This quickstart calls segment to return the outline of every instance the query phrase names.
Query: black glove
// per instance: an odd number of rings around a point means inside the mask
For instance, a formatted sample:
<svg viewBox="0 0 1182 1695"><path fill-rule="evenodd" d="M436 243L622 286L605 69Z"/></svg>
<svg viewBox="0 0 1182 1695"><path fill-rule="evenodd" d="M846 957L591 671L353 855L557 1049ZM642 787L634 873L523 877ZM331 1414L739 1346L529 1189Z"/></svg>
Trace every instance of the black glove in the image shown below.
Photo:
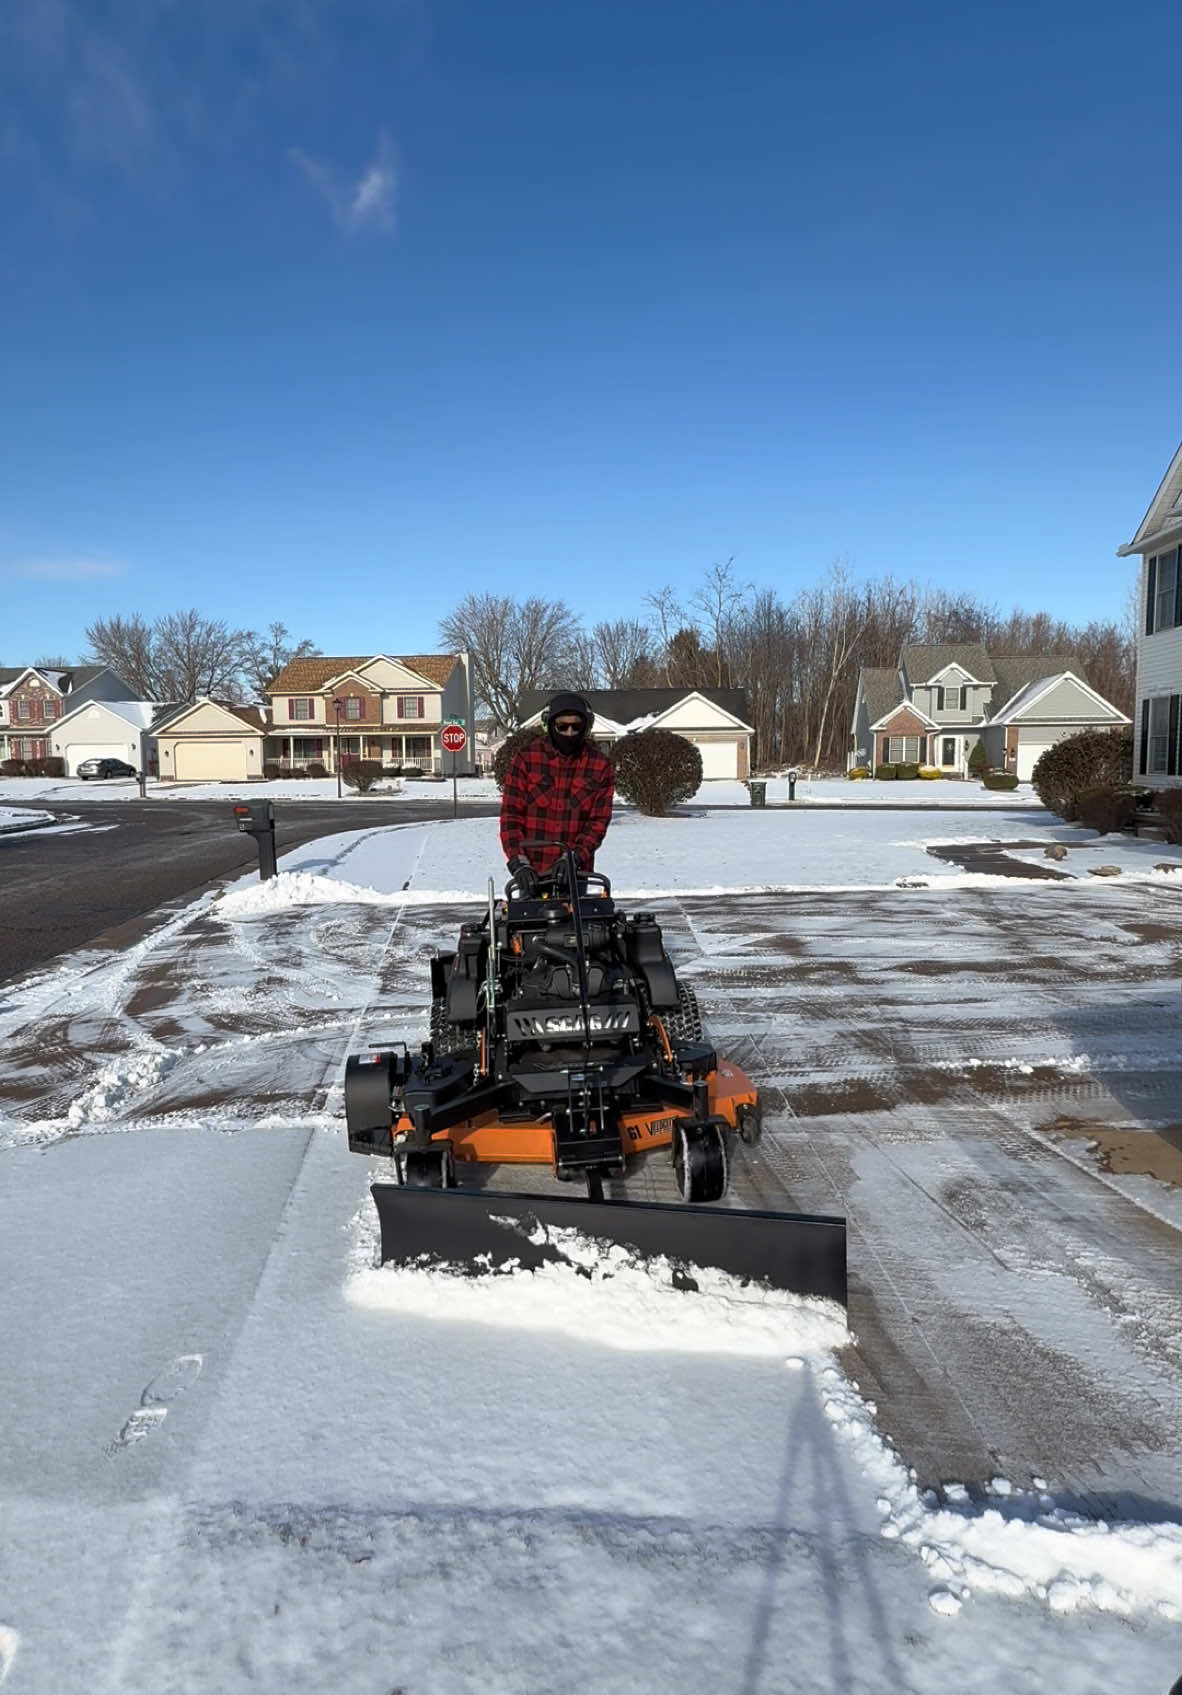
<svg viewBox="0 0 1182 1695"><path fill-rule="evenodd" d="M516 855L507 862L510 875L522 898L532 899L537 897L539 890L539 881L536 872L524 856Z"/></svg>

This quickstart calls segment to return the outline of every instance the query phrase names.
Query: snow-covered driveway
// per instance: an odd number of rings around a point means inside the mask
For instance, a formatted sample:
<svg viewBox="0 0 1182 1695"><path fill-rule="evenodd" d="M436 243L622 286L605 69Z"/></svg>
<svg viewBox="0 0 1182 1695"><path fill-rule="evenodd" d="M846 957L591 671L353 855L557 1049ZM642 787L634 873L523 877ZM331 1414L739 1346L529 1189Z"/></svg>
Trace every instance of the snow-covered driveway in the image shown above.
<svg viewBox="0 0 1182 1695"><path fill-rule="evenodd" d="M344 1150L339 1087L342 1057L356 1041L422 1037L426 955L450 940L491 859L483 822L360 835L300 849L277 884L200 902L124 954L77 959L0 999L0 1334L5 1338L5 1440L0 1450L0 1679L9 1691L357 1691L881 1690L1166 1688L1180 1668L1178 1193L1164 1184L1179 1091L1176 1029L1182 908L1168 872L1139 883L969 881L926 853L914 822L812 814L806 825L757 822L742 841L700 819L613 829L617 887L645 890L722 1046L750 1065L769 1097L768 1135L740 1172L740 1198L850 1213L853 1342L825 1308L666 1292L628 1274L489 1289L374 1268L366 1164ZM937 819L934 836L997 835L999 824ZM791 885L797 892L700 895L693 889ZM1066 831L1081 862L1112 849ZM663 1167L638 1175L642 1192L667 1192ZM1003 824L1019 840L1048 827L1026 819Z"/></svg>

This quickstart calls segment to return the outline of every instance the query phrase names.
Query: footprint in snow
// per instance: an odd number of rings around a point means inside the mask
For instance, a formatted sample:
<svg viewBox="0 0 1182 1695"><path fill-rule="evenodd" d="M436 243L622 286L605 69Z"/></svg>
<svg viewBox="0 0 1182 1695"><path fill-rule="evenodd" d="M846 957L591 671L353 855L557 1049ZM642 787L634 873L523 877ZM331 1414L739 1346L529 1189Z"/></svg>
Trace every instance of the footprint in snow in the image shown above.
<svg viewBox="0 0 1182 1695"><path fill-rule="evenodd" d="M172 1360L156 1374L142 1392L139 1406L126 1420L112 1447L112 1451L135 1445L161 1426L167 1415L168 1406L188 1389L196 1380L202 1370L203 1358L200 1354L185 1354Z"/></svg>

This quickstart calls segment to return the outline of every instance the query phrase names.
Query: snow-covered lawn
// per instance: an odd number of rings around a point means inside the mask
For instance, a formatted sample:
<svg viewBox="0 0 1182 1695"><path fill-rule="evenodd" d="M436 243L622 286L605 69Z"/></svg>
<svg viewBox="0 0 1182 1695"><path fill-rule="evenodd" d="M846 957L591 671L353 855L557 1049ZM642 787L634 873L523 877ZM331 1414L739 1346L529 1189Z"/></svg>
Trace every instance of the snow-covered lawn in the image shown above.
<svg viewBox="0 0 1182 1695"><path fill-rule="evenodd" d="M342 1057L382 1018L419 1019L423 940L405 936L436 904L480 900L499 859L493 818L341 834L287 853L272 884L245 877L115 957L92 954L8 989L0 1003L0 1038L33 1057L19 1069L0 1059L0 1323L5 1441L0 1444L0 1679L6 1695L129 1690L409 1695L760 1691L868 1692L1165 1690L1182 1663L1182 1527L1163 1509L1098 1521L1057 1495L1055 1480L923 1492L875 1427L875 1404L843 1368L844 1325L835 1308L735 1289L718 1276L696 1297L588 1248L589 1279L560 1271L467 1284L434 1272L377 1268L366 1163L347 1154L340 1131ZM705 890L888 889L891 902L929 901L980 879L928 854L927 841L1069 841L1066 881L1039 897L1078 904L1081 939L1102 923L1112 885L1174 878L1151 867L1173 850L1067 829L1038 809L1003 818L796 810L646 818L621 810L600 858L618 893L653 899ZM202 1113L152 1118L152 1102L186 1068L206 1071ZM79 1109L38 1109L37 1090L52 1088ZM1110 885L1085 875L1097 863L1124 865ZM120 1059L88 1061L100 1041Z"/></svg>

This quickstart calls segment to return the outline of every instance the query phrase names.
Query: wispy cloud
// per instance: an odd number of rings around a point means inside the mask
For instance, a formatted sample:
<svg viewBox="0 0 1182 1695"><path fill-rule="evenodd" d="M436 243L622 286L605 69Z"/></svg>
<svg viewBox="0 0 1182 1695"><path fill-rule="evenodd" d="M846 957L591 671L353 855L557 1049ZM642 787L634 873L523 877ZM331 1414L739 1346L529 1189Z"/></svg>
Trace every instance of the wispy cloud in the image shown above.
<svg viewBox="0 0 1182 1695"><path fill-rule="evenodd" d="M80 582L117 577L125 573L126 566L109 562L83 558L73 559L41 560L21 561L8 567L6 575L27 580L61 582Z"/></svg>
<svg viewBox="0 0 1182 1695"><path fill-rule="evenodd" d="M386 131L380 131L373 158L355 181L344 178L335 170L298 149L291 149L291 156L314 189L327 203L335 222L348 234L355 234L367 228L392 229L394 225L397 172L393 143Z"/></svg>

